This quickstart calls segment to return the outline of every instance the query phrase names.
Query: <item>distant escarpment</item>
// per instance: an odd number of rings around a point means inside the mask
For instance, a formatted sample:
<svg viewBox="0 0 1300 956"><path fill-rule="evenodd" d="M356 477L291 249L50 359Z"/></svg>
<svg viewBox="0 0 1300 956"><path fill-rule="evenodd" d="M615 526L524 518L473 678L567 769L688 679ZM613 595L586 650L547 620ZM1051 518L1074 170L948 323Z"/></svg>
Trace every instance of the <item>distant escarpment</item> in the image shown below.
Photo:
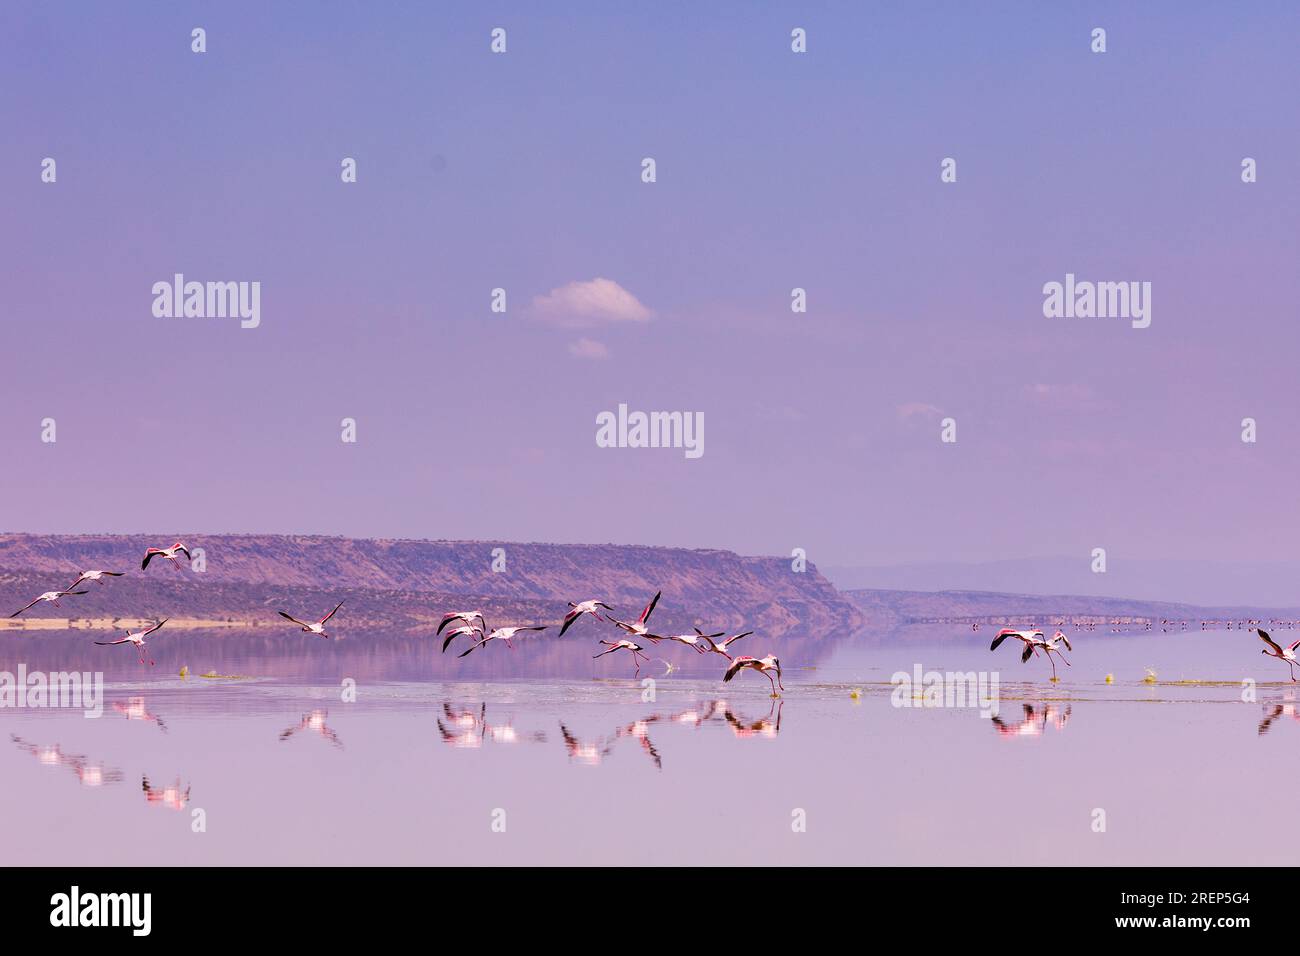
<svg viewBox="0 0 1300 956"><path fill-rule="evenodd" d="M559 621L568 602L597 597L616 607L624 619L634 619L656 590L664 593L653 620L661 629L748 628L785 632L807 630L809 636L856 631L866 622L862 613L811 566L796 574L786 558L746 557L727 551L612 545L576 545L479 541L435 541L268 535L214 535L170 532L142 536L0 534L0 599L17 608L43 591L67 587L82 569L103 569L128 573L105 584L84 584L89 593L64 599L59 609L40 604L17 621L45 619L97 620L166 616L198 626L283 624L274 611L280 608L314 620L341 598L347 602L349 626L413 629L430 626L446 611L483 608L492 624ZM204 570L176 570L164 559L154 559L145 571L139 565L147 547L166 547L179 540L201 557Z"/></svg>

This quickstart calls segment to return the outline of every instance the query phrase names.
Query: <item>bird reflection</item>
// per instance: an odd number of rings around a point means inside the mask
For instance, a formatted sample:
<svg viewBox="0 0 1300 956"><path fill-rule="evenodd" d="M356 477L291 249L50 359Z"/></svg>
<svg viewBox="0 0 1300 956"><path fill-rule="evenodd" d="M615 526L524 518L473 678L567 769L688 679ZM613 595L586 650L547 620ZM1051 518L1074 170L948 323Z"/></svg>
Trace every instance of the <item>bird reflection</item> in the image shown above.
<svg viewBox="0 0 1300 956"><path fill-rule="evenodd" d="M165 786L155 786L151 784L147 776L142 776L142 789L147 803L151 805L159 805L167 809L181 811L190 800L190 786L188 785L182 790L179 776L173 785Z"/></svg>
<svg viewBox="0 0 1300 956"><path fill-rule="evenodd" d="M649 724L660 719L657 714L637 721L616 730L616 740L628 736L635 738L640 744L642 749L652 761L658 769L662 770L662 758L649 738L648 731Z"/></svg>
<svg viewBox="0 0 1300 956"><path fill-rule="evenodd" d="M303 716L299 724L288 728L281 733L279 738L283 743L299 732L306 730L315 732L339 748L343 746L337 735L326 723L328 712L319 708Z"/></svg>
<svg viewBox="0 0 1300 956"><path fill-rule="evenodd" d="M772 708L767 715L755 721L743 719L730 709L726 707L725 701L717 702L723 705L723 712L724 718L730 726L735 737L743 739L753 737L775 738L780 731L781 717L781 712L784 702L774 700Z"/></svg>
<svg viewBox="0 0 1300 956"><path fill-rule="evenodd" d="M1300 720L1300 712L1292 700L1280 703L1264 704L1264 716L1258 727L1257 733L1261 736L1268 732L1272 725L1281 718L1285 717L1294 720Z"/></svg>
<svg viewBox="0 0 1300 956"><path fill-rule="evenodd" d="M97 787L104 784L120 782L123 778L122 771L105 768L101 763L92 761L84 755L65 754L58 744L50 745L36 745L16 735L11 734L11 740L22 750L34 756L43 766L62 767L73 770L83 787Z"/></svg>
<svg viewBox="0 0 1300 956"><path fill-rule="evenodd" d="M144 697L139 696L129 698L125 704L121 702L113 702L114 711L123 714L127 720L136 720L155 723L162 732L167 733L167 727L162 719L148 710Z"/></svg>
<svg viewBox="0 0 1300 956"><path fill-rule="evenodd" d="M543 732L520 733L513 726L512 722L492 723L486 719L486 703L481 704L477 713L472 710L452 707L451 702L443 702L444 716L436 721L442 741L452 747L471 749L481 747L484 739L496 743L511 744L521 742L545 742L546 736Z"/></svg>
<svg viewBox="0 0 1300 956"><path fill-rule="evenodd" d="M1041 704L1036 706L1027 703L1023 705L1023 717L1019 722L1009 723L994 715L991 720L998 735L1005 738L1026 737L1040 737L1049 725L1058 731L1063 731L1072 713L1071 705L1066 705L1063 709L1053 704Z"/></svg>
<svg viewBox="0 0 1300 956"><path fill-rule="evenodd" d="M571 733L562 721L560 727L562 736L570 759L591 766L597 766L612 751L612 744L604 738L599 738L595 743L590 743L580 740Z"/></svg>

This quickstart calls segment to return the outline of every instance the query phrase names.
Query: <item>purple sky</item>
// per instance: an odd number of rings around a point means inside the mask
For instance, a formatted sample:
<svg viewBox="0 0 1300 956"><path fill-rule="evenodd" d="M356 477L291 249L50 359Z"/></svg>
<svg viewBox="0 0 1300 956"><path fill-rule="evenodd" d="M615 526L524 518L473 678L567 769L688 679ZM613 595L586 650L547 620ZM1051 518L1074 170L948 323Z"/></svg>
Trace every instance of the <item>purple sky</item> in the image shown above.
<svg viewBox="0 0 1300 956"><path fill-rule="evenodd" d="M6 3L0 11L5 369L0 390L4 458L0 529L72 533L182 529L686 545L782 554L799 545L820 565L994 559L1108 549L1112 560L1196 557L1232 560L1293 558L1300 442L1296 380L1300 172L1298 10L1284 3L1212 10L1180 4L1026 4L746 5L462 4L118 5ZM262 327L243 331L233 319L155 319L150 286L178 271L194 280L260 280ZM1153 324L1141 331L1118 319L1045 319L1041 286L1069 272L1084 279L1152 282ZM706 454L595 447L595 415L618 406L704 412ZM535 296L599 277L613 280L652 314L576 330L530 306ZM958 444L940 444L937 414L958 419ZM508 54L488 53L491 27L508 29ZM583 337L609 350L605 359L570 354ZM791 27L808 29L808 54L790 53ZM958 183L939 183L942 157L958 159ZM806 316L788 309L793 286L809 290ZM359 183L340 183L342 157L358 159ZM1242 417L1259 420L1259 443L1240 442ZM1092 27L1108 29L1108 53L1089 52ZM1242 157L1258 159L1259 183L1240 182ZM508 314L488 311L494 286L507 288ZM358 419L358 444L339 441L343 417ZM192 27L207 28L208 53L190 53ZM639 181L643 156L658 160L658 183ZM58 183L39 182L43 157L58 160ZM57 444L40 443L44 417L58 420Z"/></svg>

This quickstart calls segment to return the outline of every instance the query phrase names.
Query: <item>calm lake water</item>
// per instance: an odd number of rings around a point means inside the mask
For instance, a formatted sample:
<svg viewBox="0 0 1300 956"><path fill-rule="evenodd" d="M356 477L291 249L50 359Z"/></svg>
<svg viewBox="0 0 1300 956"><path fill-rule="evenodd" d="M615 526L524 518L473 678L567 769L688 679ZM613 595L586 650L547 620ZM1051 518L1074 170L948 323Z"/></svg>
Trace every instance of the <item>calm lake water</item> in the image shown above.
<svg viewBox="0 0 1300 956"><path fill-rule="evenodd" d="M595 637L485 649L460 662L433 643L368 636L329 643L296 636L160 634L150 647L158 666L140 668L131 649L90 647L85 632L3 637L0 670L106 670L105 714L87 720L76 710L0 710L0 811L8 822L0 861L9 864L992 864L1300 864L1300 845L1273 822L1300 783L1300 692L1282 662L1260 656L1261 641L1246 631L1122 635L1078 632L1058 684L1042 659L1021 665L1015 641L988 652L992 630L911 629L819 643L807 654L798 638L755 642L743 652L782 656L787 691L774 701L766 678L751 671L724 685L722 658L673 657L677 670L655 661L641 672L656 679L652 701L626 661L591 661ZM895 707L891 674L924 671L996 671L1000 682L997 720L972 707ZM356 702L342 702L345 678L356 680ZM1246 678L1257 680L1254 702L1241 700ZM1286 645L1300 635L1282 629L1273 636ZM204 679L207 670L245 679ZM207 829L194 833L195 810Z"/></svg>

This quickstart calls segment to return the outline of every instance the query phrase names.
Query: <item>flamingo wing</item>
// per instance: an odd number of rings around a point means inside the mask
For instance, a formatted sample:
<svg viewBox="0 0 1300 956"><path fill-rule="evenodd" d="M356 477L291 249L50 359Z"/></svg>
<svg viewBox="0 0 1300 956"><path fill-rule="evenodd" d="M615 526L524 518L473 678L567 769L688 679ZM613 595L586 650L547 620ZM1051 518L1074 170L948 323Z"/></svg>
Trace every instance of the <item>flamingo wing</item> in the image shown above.
<svg viewBox="0 0 1300 956"><path fill-rule="evenodd" d="M341 607L344 602L340 601L336 607L318 622L323 625L331 619Z"/></svg>
<svg viewBox="0 0 1300 956"><path fill-rule="evenodd" d="M95 641L94 644L101 646L110 646L122 644L127 642L131 639L129 637L125 637L118 640L105 642Z"/></svg>
<svg viewBox="0 0 1300 956"><path fill-rule="evenodd" d="M660 590L648 604L638 619L638 623L645 624L656 606L662 592Z"/></svg>
<svg viewBox="0 0 1300 956"><path fill-rule="evenodd" d="M1025 648L1021 656L1022 663L1027 662L1034 652L1034 644L1026 644Z"/></svg>
<svg viewBox="0 0 1300 956"><path fill-rule="evenodd" d="M141 569L147 569L147 567L150 562L156 555L164 553L161 549L153 548L149 548L146 553L141 565Z"/></svg>
<svg viewBox="0 0 1300 956"><path fill-rule="evenodd" d="M150 627L144 632L145 636L160 629L167 621L167 619L163 619Z"/></svg>
<svg viewBox="0 0 1300 956"><path fill-rule="evenodd" d="M1267 632L1262 629L1256 629L1261 639L1280 655L1282 652L1280 646L1275 643L1268 634Z"/></svg>
<svg viewBox="0 0 1300 956"><path fill-rule="evenodd" d="M282 611L278 611L279 614L286 619L302 627L309 627L310 625L293 617L286 612Z"/></svg>
<svg viewBox="0 0 1300 956"><path fill-rule="evenodd" d="M42 599L38 598L9 616L11 618L15 617L32 607Z"/></svg>

